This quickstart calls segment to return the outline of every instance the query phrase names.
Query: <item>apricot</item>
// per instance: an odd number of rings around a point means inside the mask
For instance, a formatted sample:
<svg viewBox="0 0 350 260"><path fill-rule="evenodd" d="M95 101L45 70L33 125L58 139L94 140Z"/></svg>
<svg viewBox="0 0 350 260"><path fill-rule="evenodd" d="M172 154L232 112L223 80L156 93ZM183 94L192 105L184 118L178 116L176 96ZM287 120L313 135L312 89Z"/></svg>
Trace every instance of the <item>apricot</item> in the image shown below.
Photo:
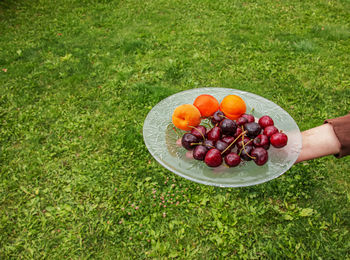
<svg viewBox="0 0 350 260"><path fill-rule="evenodd" d="M197 107L201 114L201 116L205 118L206 117L212 116L219 108L219 104L218 100L214 97L210 95L206 94L202 94L195 99L193 105Z"/></svg>
<svg viewBox="0 0 350 260"><path fill-rule="evenodd" d="M184 104L175 108L175 109L172 116L172 121L175 126L176 127L182 130L188 131L194 129L192 128L198 126L201 122L201 114L197 107L191 104Z"/></svg>
<svg viewBox="0 0 350 260"><path fill-rule="evenodd" d="M234 120L238 119L240 116L246 112L246 105L243 99L240 97L236 95L227 95L221 102L219 108L225 115L228 119Z"/></svg>

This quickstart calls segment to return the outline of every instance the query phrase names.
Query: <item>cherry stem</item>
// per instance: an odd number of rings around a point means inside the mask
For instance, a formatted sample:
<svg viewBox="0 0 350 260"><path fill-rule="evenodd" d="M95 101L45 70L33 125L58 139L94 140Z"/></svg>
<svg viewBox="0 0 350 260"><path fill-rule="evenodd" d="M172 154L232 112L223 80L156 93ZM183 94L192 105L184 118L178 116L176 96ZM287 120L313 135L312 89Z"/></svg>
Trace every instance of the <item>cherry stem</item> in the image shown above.
<svg viewBox="0 0 350 260"><path fill-rule="evenodd" d="M226 149L221 152L221 154L223 154L237 141L241 136L246 135L244 134L248 132L246 131L243 132L230 144L229 145Z"/></svg>
<svg viewBox="0 0 350 260"><path fill-rule="evenodd" d="M250 156L252 155L248 155L250 154L246 151L245 146L244 144L243 147L240 152L240 154L242 150L244 150L247 156L254 160L257 158L255 157Z"/></svg>
<svg viewBox="0 0 350 260"><path fill-rule="evenodd" d="M255 157L253 157L250 155L249 154L246 150L245 147L246 146L251 142L254 141L252 139L250 140L245 144L244 143L244 138L242 138L242 148L240 152L241 154L242 150L244 150L247 156L254 160L257 158Z"/></svg>
<svg viewBox="0 0 350 260"><path fill-rule="evenodd" d="M196 130L200 133L203 138L204 141L205 139L205 137L204 135L201 131L200 132L198 128L192 126L188 126Z"/></svg>
<svg viewBox="0 0 350 260"><path fill-rule="evenodd" d="M253 139L249 140L246 144L243 145L245 146L252 142L254 140Z"/></svg>

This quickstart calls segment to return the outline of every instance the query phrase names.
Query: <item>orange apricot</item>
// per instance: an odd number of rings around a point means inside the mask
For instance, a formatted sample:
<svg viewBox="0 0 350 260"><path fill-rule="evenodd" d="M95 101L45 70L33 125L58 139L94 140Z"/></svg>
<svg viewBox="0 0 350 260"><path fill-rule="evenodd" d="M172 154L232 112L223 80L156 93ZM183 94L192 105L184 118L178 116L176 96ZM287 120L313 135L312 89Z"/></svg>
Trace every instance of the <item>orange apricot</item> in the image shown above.
<svg viewBox="0 0 350 260"><path fill-rule="evenodd" d="M199 110L194 105L190 104L184 104L175 108L175 109L172 116L172 121L175 126L176 127L182 130L188 131L199 125L201 121L201 114Z"/></svg>
<svg viewBox="0 0 350 260"><path fill-rule="evenodd" d="M193 105L197 107L200 112L202 117L208 117L213 115L219 108L219 104L218 100L214 97L210 95L206 94L202 94L195 99Z"/></svg>
<svg viewBox="0 0 350 260"><path fill-rule="evenodd" d="M243 99L240 97L236 95L229 95L225 97L224 98L220 104L220 109L225 115L227 117L232 120L236 120L237 119L243 114L246 112L246 105Z"/></svg>

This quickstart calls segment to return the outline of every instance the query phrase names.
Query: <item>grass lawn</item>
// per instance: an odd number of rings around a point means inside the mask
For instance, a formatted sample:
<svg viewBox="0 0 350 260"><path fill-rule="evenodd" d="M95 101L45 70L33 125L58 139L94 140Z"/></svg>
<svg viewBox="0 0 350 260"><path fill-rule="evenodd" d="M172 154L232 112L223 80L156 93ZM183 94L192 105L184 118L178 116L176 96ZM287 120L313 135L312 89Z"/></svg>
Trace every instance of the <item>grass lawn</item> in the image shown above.
<svg viewBox="0 0 350 260"><path fill-rule="evenodd" d="M331 156L295 165L278 179L259 185L243 188L219 188L193 183L170 172L155 161L145 147L142 134L143 122L150 109L163 99L180 91L202 87L223 87L248 91L264 97L278 104L292 116L302 130L322 124L324 119L345 115L350 109L350 2L346 0L325 1L243 1L177 0L173 1L97 0L32 0L0 0L0 259L58 258L83 259L169 258L210 259L236 258L251 259L350 259L350 158L337 159Z"/></svg>

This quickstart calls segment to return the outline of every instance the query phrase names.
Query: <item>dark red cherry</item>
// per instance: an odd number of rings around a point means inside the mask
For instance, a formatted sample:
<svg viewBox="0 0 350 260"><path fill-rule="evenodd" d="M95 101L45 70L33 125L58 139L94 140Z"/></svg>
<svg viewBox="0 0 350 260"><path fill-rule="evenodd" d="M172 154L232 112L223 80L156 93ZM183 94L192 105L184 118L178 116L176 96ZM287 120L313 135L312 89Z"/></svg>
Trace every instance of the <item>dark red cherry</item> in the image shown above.
<svg viewBox="0 0 350 260"><path fill-rule="evenodd" d="M224 137L223 137L220 139L228 144L230 144L236 139L232 136L226 136ZM235 145L230 146L233 148L234 146Z"/></svg>
<svg viewBox="0 0 350 260"><path fill-rule="evenodd" d="M270 139L271 145L277 148L281 148L287 145L288 139L287 135L283 133L279 132L274 134L270 137Z"/></svg>
<svg viewBox="0 0 350 260"><path fill-rule="evenodd" d="M278 133L278 129L274 126L268 126L264 129L263 134L270 138L273 134Z"/></svg>
<svg viewBox="0 0 350 260"><path fill-rule="evenodd" d="M207 147L208 149L215 148L215 142L212 140L210 140L206 139L203 143L203 145Z"/></svg>
<svg viewBox="0 0 350 260"><path fill-rule="evenodd" d="M249 114L244 114L240 117L245 117L248 121L248 123L253 122L255 122L255 117L253 115Z"/></svg>
<svg viewBox="0 0 350 260"><path fill-rule="evenodd" d="M247 123L248 123L248 119L245 117L242 116L238 118L236 122L238 126L241 126Z"/></svg>
<svg viewBox="0 0 350 260"><path fill-rule="evenodd" d="M243 148L243 142L245 146L253 146L253 141L249 138L245 136L244 136L243 140L240 138L238 139L236 144L239 151L240 149L241 151L242 146Z"/></svg>
<svg viewBox="0 0 350 260"><path fill-rule="evenodd" d="M239 165L241 161L241 160L240 156L236 153L232 152L232 153L227 154L224 158L225 163L230 167L234 167Z"/></svg>
<svg viewBox="0 0 350 260"><path fill-rule="evenodd" d="M253 149L251 153L251 155L254 159L254 161L257 165L261 166L265 164L268 160L268 153L265 149L261 147L256 147L258 148Z"/></svg>
<svg viewBox="0 0 350 260"><path fill-rule="evenodd" d="M241 127L238 127L234 136L236 139L243 131Z"/></svg>
<svg viewBox="0 0 350 260"><path fill-rule="evenodd" d="M248 161L252 160L252 157L250 155L253 149L253 146L246 146L240 150L240 156L243 160Z"/></svg>
<svg viewBox="0 0 350 260"><path fill-rule="evenodd" d="M274 125L274 122L270 116L266 115L265 115L261 117L260 117L258 121L259 124L263 129L267 127L267 126L271 126Z"/></svg>
<svg viewBox="0 0 350 260"><path fill-rule="evenodd" d="M220 122L219 127L221 128L222 134L227 135L233 136L235 134L237 127L237 125L233 120L225 118Z"/></svg>
<svg viewBox="0 0 350 260"><path fill-rule="evenodd" d="M253 141L253 145L256 147L262 147L266 150L268 150L270 146L270 142L268 137L265 135L261 134L256 137L255 137Z"/></svg>
<svg viewBox="0 0 350 260"><path fill-rule="evenodd" d="M204 161L209 167L217 167L221 165L223 161L221 154L221 153L218 149L214 148L212 149L211 149L206 153Z"/></svg>
<svg viewBox="0 0 350 260"><path fill-rule="evenodd" d="M221 138L221 130L218 126L214 126L207 134L207 138L210 140L214 141L215 142Z"/></svg>
<svg viewBox="0 0 350 260"><path fill-rule="evenodd" d="M244 129L247 130L247 136L250 138L254 138L261 133L261 127L258 123L254 122L250 122L252 123L248 123L244 124Z"/></svg>
<svg viewBox="0 0 350 260"><path fill-rule="evenodd" d="M195 147L193 151L193 158L197 160L201 160L203 161L205 157L206 153L210 150L205 146L203 145L199 145Z"/></svg>
<svg viewBox="0 0 350 260"><path fill-rule="evenodd" d="M229 147L228 143L225 142L221 140L219 140L215 143L215 147L224 155L228 154L228 152L229 154L231 149L227 149L228 145ZM223 153L221 152L226 151Z"/></svg>
<svg viewBox="0 0 350 260"><path fill-rule="evenodd" d="M205 138L206 134L206 127L202 126L204 125L200 125L196 127L191 130L191 134L192 134L198 138L199 140L203 140Z"/></svg>
<svg viewBox="0 0 350 260"><path fill-rule="evenodd" d="M219 110L215 112L211 118L211 122L215 125L221 122L225 117L223 112Z"/></svg>
<svg viewBox="0 0 350 260"><path fill-rule="evenodd" d="M182 138L181 141L182 146L186 149L188 150L192 150L198 143L199 142L198 138L193 135L189 133L185 133Z"/></svg>

